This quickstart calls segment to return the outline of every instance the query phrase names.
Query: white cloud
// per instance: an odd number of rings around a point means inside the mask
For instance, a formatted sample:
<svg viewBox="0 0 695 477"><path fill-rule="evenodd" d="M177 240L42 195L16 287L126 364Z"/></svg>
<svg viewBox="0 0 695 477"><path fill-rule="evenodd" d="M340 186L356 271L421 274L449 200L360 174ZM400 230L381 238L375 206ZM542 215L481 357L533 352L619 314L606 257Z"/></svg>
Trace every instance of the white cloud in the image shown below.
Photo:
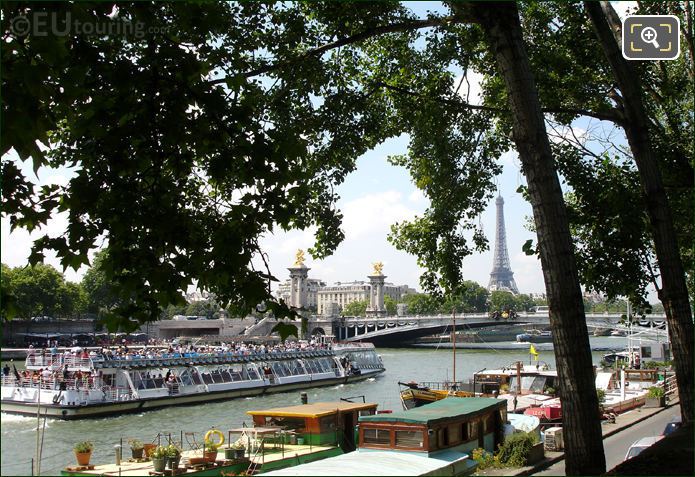
<svg viewBox="0 0 695 477"><path fill-rule="evenodd" d="M374 234L380 234L384 236L388 233L392 224L415 216L419 212L404 205L402 193L394 190L389 190L379 193L366 195L348 202L341 207L344 215L343 223L346 239L353 240Z"/></svg>
<svg viewBox="0 0 695 477"><path fill-rule="evenodd" d="M408 196L408 200L413 203L415 204L424 203L429 203L429 200L428 200L420 189L415 188Z"/></svg>

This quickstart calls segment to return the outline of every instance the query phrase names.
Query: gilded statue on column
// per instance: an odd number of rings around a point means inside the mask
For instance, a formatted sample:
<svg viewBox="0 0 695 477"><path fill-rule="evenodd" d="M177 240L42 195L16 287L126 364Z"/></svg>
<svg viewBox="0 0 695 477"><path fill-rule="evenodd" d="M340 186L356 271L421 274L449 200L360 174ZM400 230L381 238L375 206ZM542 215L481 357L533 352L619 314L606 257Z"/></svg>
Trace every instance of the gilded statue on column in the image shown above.
<svg viewBox="0 0 695 477"><path fill-rule="evenodd" d="M372 264L373 266L373 275L383 275L383 263L381 262L377 262Z"/></svg>
<svg viewBox="0 0 695 477"><path fill-rule="evenodd" d="M299 249L296 254L296 259L294 265L295 266L301 266L304 264L305 256L303 249Z"/></svg>

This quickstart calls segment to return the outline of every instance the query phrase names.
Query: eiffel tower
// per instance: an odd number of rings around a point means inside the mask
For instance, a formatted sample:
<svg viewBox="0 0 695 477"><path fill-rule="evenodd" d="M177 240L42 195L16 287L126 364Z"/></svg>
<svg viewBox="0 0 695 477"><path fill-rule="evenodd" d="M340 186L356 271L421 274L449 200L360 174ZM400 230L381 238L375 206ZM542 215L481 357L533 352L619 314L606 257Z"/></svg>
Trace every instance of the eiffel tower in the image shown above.
<svg viewBox="0 0 695 477"><path fill-rule="evenodd" d="M497 212L496 219L496 238L492 273L491 271L488 287L488 291L503 290L518 294L518 289L514 279L510 264L507 247L504 214L504 200L499 194L496 201Z"/></svg>

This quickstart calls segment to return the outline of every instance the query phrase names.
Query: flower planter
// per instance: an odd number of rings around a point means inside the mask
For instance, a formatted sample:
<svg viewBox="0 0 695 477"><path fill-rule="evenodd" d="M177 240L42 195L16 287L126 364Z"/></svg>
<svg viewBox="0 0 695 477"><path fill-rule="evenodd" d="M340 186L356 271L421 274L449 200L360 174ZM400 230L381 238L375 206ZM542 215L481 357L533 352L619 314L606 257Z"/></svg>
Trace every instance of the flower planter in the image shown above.
<svg viewBox="0 0 695 477"><path fill-rule="evenodd" d="M662 397L653 398L649 398L651 397L646 398L644 407L647 408L655 408L664 407L665 405L665 396L660 396Z"/></svg>
<svg viewBox="0 0 695 477"><path fill-rule="evenodd" d="M153 467L155 472L162 472L165 470L166 464L166 458L153 458L152 461Z"/></svg>
<svg viewBox="0 0 695 477"><path fill-rule="evenodd" d="M181 458L180 454L179 456L173 457L168 457L167 460L167 466L169 469L174 470L178 469L180 462Z"/></svg>
<svg viewBox="0 0 695 477"><path fill-rule="evenodd" d="M147 458L150 458L152 451L158 446L155 444L150 444L152 443L148 444L144 444L144 453Z"/></svg>
<svg viewBox="0 0 695 477"><path fill-rule="evenodd" d="M78 465L83 466L88 466L90 461L92 452L91 451L89 452L85 452L81 453L75 452L75 454L77 461Z"/></svg>
<svg viewBox="0 0 695 477"><path fill-rule="evenodd" d="M134 459L141 459L143 458L144 450L143 448L136 449L132 449L131 447L131 452L133 460Z"/></svg>
<svg viewBox="0 0 695 477"><path fill-rule="evenodd" d="M217 451L205 451L204 455L205 459L209 462L215 462L217 458Z"/></svg>

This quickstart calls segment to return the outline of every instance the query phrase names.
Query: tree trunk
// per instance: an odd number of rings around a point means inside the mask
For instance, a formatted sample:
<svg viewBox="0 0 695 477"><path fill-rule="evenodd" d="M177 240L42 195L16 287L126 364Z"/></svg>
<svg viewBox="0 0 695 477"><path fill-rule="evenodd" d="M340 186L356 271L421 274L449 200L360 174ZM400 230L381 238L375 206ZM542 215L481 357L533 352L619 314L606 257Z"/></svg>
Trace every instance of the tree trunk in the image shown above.
<svg viewBox="0 0 695 477"><path fill-rule="evenodd" d="M639 172L652 232L662 285L658 293L665 310L673 353L683 422L693 422L693 355L692 348L694 336L692 318L684 270L679 251L669 203L663 185L656 155L652 149L649 134L649 126L642 98L639 78L629 61L624 59L607 23L600 4L588 1L584 4L622 94L625 120L623 126Z"/></svg>
<svg viewBox="0 0 695 477"><path fill-rule="evenodd" d="M599 407L582 296L563 196L549 142L535 84L524 43L516 3L506 2L492 6L476 3L470 7L474 16L484 29L500 72L506 84L513 121L513 136L527 181L538 239L541 261L548 300L559 381L559 393L562 400L566 469L568 475L595 475L605 472L605 460L599 416ZM452 3L455 10L467 9L465 5Z"/></svg>

